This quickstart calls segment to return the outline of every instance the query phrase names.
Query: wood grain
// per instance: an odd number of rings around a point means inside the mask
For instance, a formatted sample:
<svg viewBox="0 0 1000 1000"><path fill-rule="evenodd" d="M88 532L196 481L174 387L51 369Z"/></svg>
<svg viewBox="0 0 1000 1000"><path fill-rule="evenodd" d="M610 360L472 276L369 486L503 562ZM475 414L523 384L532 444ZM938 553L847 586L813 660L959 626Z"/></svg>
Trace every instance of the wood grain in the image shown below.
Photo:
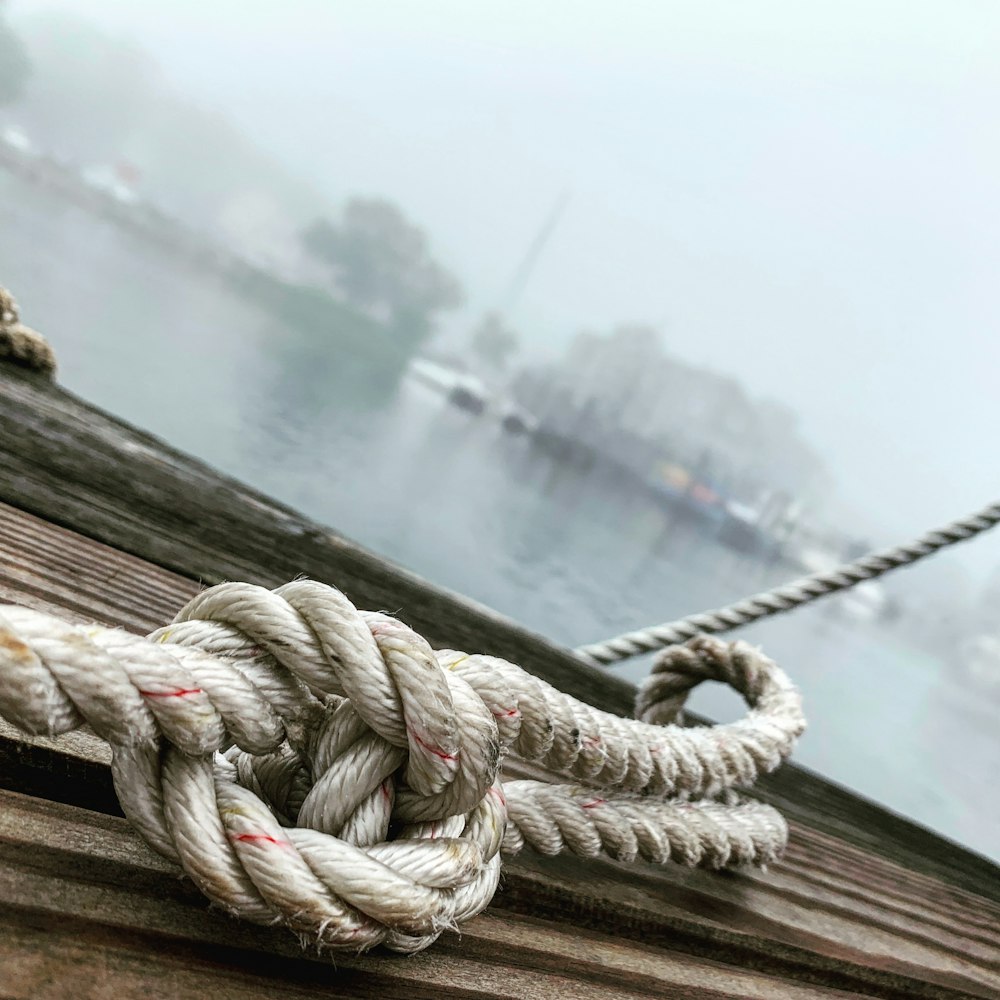
<svg viewBox="0 0 1000 1000"><path fill-rule="evenodd" d="M669 939L662 940L654 923L645 942L615 934L572 923L495 911L468 923L460 936L447 935L430 951L411 959L377 955L337 958L335 968L315 954L304 953L285 931L240 924L208 908L190 883L178 880L171 866L149 852L121 819L0 791L0 890L5 901L2 919L12 931L0 934L0 989L13 996L38 996L40 982L56 996L72 982L73 968L98 966L102 979L111 977L117 985L150 982L155 987L190 990L217 979L220 989L247 989L250 996L312 996L318 986L347 996L481 996L613 998L652 997L787 997L864 995L886 997L991 996L973 982L968 993L897 974L853 968L846 962L828 961L807 966L808 956L790 948L748 961L748 943L723 933L712 957L691 949L682 925L673 926Z"/></svg>

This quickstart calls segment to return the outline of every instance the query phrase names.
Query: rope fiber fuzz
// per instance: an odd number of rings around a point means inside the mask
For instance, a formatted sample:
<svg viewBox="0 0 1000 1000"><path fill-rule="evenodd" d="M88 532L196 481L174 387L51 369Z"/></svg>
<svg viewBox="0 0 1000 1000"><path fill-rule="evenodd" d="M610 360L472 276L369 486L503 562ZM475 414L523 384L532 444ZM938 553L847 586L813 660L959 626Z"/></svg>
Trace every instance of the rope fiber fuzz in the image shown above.
<svg viewBox="0 0 1000 1000"><path fill-rule="evenodd" d="M126 815L151 848L176 862L214 904L253 923L284 925L320 950L362 951L380 944L401 952L418 951L488 906L499 881L501 856L530 847L536 851L719 867L769 863L781 855L788 827L775 809L735 794L787 758L805 725L798 694L779 667L749 645L702 637L664 652L638 695L638 720L622 719L575 700L505 660L432 648L409 627L385 614L359 611L335 588L301 579L272 591L247 584L223 584L200 593L165 627L145 638L98 626L80 627L22 607L0 606L0 715L28 733L55 736L86 724L111 745L115 786ZM733 724L687 730L674 723L689 690L703 680L723 681L742 693L751 710ZM506 754L534 762L553 780L500 782L500 764Z"/></svg>
<svg viewBox="0 0 1000 1000"><path fill-rule="evenodd" d="M54 375L56 368L56 361L53 349L41 334L20 322L18 307L12 294L4 288L0 286L0 361L9 362L39 373L50 378Z"/></svg>

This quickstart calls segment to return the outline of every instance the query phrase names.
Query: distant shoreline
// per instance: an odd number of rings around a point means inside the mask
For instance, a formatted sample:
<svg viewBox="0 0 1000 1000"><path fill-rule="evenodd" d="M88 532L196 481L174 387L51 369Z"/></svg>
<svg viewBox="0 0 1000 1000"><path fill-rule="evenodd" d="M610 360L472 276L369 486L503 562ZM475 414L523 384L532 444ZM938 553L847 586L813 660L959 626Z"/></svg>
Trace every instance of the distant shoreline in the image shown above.
<svg viewBox="0 0 1000 1000"><path fill-rule="evenodd" d="M0 142L0 168L48 194L68 202L169 253L182 258L200 270L211 272L299 333L311 336L328 336L326 343L338 350L348 350L384 371L401 372L418 348L389 327L339 301L321 287L306 285L281 277L205 237L146 201L125 202L111 192L88 184L75 169L45 155L22 152Z"/></svg>

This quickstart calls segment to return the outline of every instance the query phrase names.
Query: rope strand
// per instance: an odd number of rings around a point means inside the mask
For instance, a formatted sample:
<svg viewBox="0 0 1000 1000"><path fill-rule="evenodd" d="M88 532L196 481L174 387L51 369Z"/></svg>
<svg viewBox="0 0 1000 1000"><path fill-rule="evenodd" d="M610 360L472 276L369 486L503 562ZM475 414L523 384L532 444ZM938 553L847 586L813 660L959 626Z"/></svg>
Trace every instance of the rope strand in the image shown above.
<svg viewBox="0 0 1000 1000"><path fill-rule="evenodd" d="M56 361L54 351L42 335L20 322L18 307L11 293L0 286L0 362L9 362L39 373L49 378L53 377L56 370Z"/></svg>
<svg viewBox="0 0 1000 1000"><path fill-rule="evenodd" d="M0 606L0 715L27 732L57 736L86 724L112 746L112 774L124 813L152 848L178 864L210 900L231 913L261 924L281 923L321 949L359 951L381 944L398 951L415 952L487 906L499 882L500 857L523 849L718 867L768 863L781 856L788 828L777 810L734 794L786 759L805 725L798 693L780 668L751 646L703 637L665 652L639 694L639 719L627 720L583 704L504 659L432 649L422 637L388 615L360 612L336 589L302 579L271 592L248 584L223 584L198 594L170 624L145 639L109 628L73 626L23 607ZM691 730L673 724L689 690L703 680L723 681L742 693L751 711L733 724ZM505 753L536 763L555 780L500 782L499 765Z"/></svg>
<svg viewBox="0 0 1000 1000"><path fill-rule="evenodd" d="M821 597L851 588L859 583L877 578L897 568L910 565L944 548L976 536L1000 523L1000 502L995 502L973 514L926 533L908 544L875 552L831 570L806 576L774 589L750 596L725 607L696 614L667 623L626 633L606 641L579 647L575 651L580 658L592 664L606 666L688 640L698 635L723 633L746 624L805 605Z"/></svg>

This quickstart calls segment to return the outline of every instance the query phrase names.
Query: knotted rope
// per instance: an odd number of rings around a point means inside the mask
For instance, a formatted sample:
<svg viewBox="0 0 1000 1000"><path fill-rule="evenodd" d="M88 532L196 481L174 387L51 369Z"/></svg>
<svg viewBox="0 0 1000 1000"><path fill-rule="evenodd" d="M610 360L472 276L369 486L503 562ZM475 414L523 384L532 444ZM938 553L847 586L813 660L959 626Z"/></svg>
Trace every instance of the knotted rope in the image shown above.
<svg viewBox="0 0 1000 1000"><path fill-rule="evenodd" d="M112 628L73 626L41 613L14 606L0 606L0 715L31 734L58 735L87 724L113 747L113 778L125 814L151 847L179 864L210 900L232 914L262 924L283 924L321 949L363 950L380 943L401 952L417 951L487 906L498 884L501 852L538 851L717 867L768 863L779 856L787 839L787 826L776 810L733 793L786 759L805 724L798 694L780 668L751 646L703 637L664 652L638 696L638 720L621 719L580 702L508 662L489 656L434 650L418 634L388 615L358 611L337 589L299 580L272 591L236 582L207 589L182 609L173 623L143 639ZM751 711L736 723L694 730L672 724L690 689L704 680L723 680L745 696ZM500 784L499 767L505 753L536 763L555 776L553 783L520 780Z"/></svg>
<svg viewBox="0 0 1000 1000"><path fill-rule="evenodd" d="M575 654L593 665L609 665L688 640L697 635L722 633L767 617L793 609L828 595L851 588L862 582L878 578L894 569L910 565L947 547L972 538L1000 524L1000 502L994 502L975 513L928 532L906 544L877 551L833 569L797 579L772 590L752 595L722 608L699 613L667 623L629 632L605 641L576 648Z"/></svg>
<svg viewBox="0 0 1000 1000"><path fill-rule="evenodd" d="M55 353L49 344L41 334L21 323L16 302L10 292L0 286L0 361L11 362L51 377L56 369Z"/></svg>

